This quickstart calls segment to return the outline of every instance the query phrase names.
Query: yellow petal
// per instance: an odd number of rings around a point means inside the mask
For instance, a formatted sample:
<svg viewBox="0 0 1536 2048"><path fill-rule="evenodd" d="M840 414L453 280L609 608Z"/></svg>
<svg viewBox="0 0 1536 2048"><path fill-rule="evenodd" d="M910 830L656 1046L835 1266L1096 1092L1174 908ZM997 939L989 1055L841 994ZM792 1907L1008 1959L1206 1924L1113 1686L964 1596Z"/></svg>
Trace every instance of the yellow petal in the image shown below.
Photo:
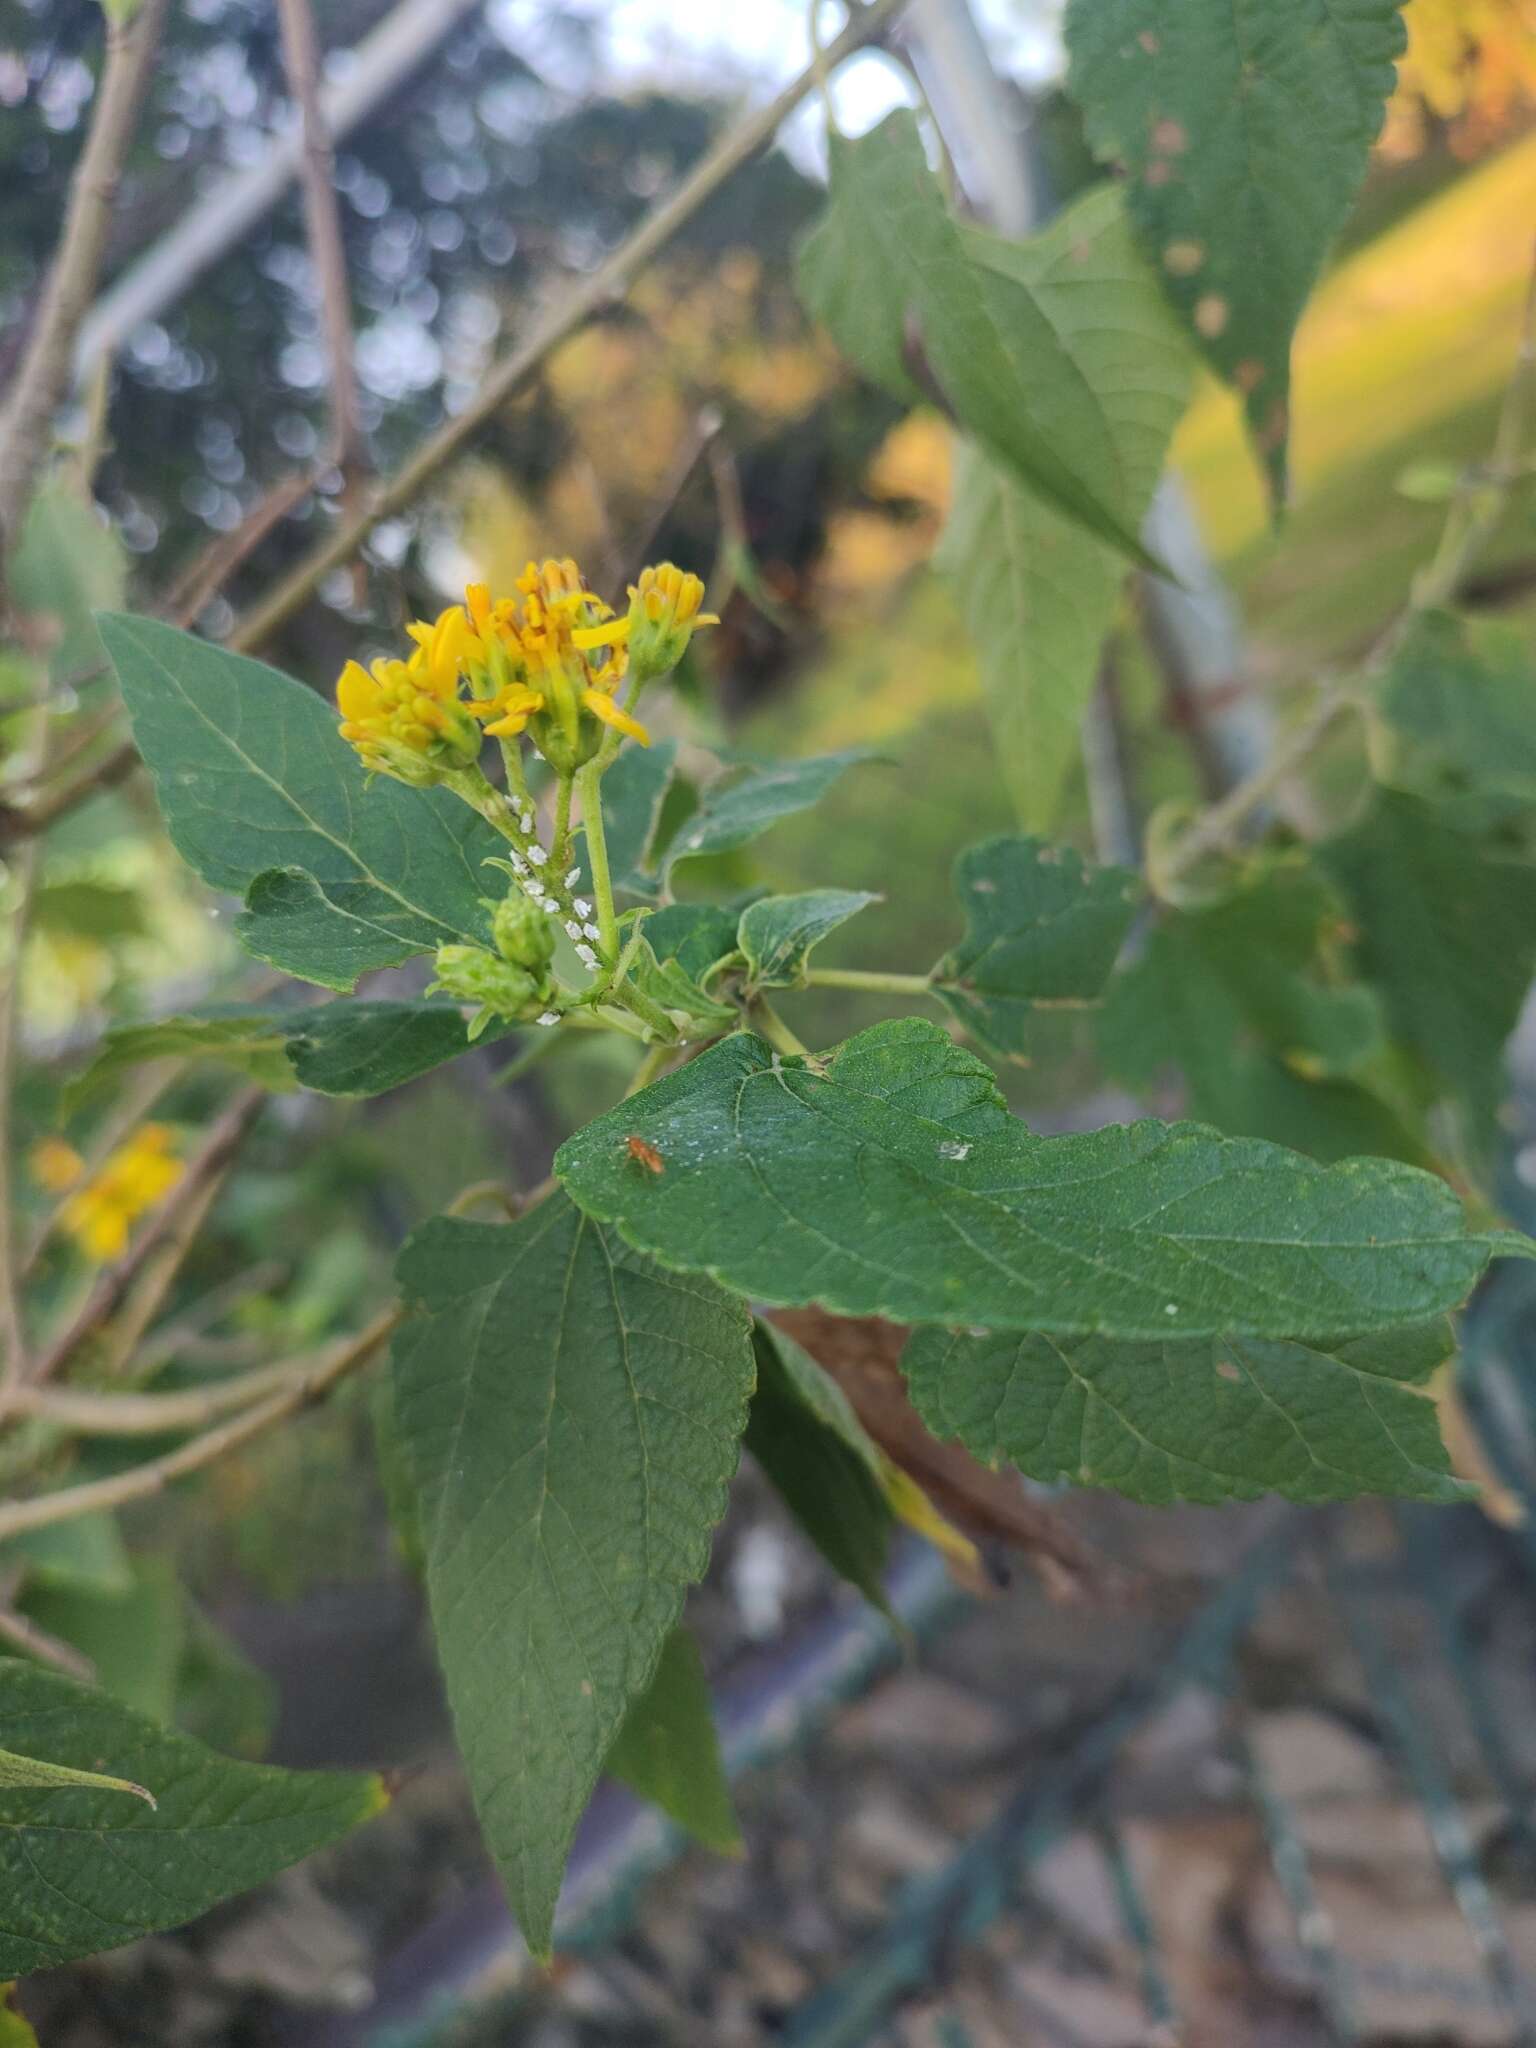
<svg viewBox="0 0 1536 2048"><path fill-rule="evenodd" d="M571 636L573 646L581 650L588 650L602 646L620 644L628 638L631 628L631 620L627 616L621 619L611 619L598 625L574 629Z"/></svg>
<svg viewBox="0 0 1536 2048"><path fill-rule="evenodd" d="M515 737L525 729L529 714L525 709L507 713L493 723L487 724L484 729L487 735L495 737Z"/></svg>
<svg viewBox="0 0 1536 2048"><path fill-rule="evenodd" d="M651 741L648 731L613 702L611 698L599 691L588 688L582 694L582 700L586 708L602 722L632 737L648 747Z"/></svg>
<svg viewBox="0 0 1536 2048"><path fill-rule="evenodd" d="M336 694L338 707L346 719L356 722L364 720L378 708L380 693L378 683L354 660L347 663L338 681Z"/></svg>

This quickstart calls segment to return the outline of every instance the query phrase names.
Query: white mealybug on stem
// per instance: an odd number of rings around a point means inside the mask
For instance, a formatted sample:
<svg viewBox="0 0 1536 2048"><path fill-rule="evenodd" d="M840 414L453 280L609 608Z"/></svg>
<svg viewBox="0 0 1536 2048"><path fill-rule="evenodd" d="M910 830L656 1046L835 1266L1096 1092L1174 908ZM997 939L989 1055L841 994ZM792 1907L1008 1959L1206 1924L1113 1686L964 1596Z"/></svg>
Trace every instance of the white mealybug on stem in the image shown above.
<svg viewBox="0 0 1536 2048"><path fill-rule="evenodd" d="M554 1011L547 1011L540 1014L536 1020L537 1024L544 1027L551 1027L557 1025L560 1021L558 1013Z"/></svg>
<svg viewBox="0 0 1536 2048"><path fill-rule="evenodd" d="M573 907L578 917L583 918L590 917L592 910L592 902L582 897L574 897L573 902Z"/></svg>
<svg viewBox="0 0 1536 2048"><path fill-rule="evenodd" d="M601 941L602 936L601 927L589 921L582 925L581 930L584 935L595 941Z"/></svg>
<svg viewBox="0 0 1536 2048"><path fill-rule="evenodd" d="M542 866L548 858L546 850L543 846L536 843L529 846L527 850L527 859L536 865Z"/></svg>
<svg viewBox="0 0 1536 2048"><path fill-rule="evenodd" d="M583 965L590 970L596 970L599 964L596 953L590 946L579 942L576 947L577 954Z"/></svg>
<svg viewBox="0 0 1536 2048"><path fill-rule="evenodd" d="M570 869L565 878L565 884L568 888L573 887L580 880L582 871L578 863Z"/></svg>

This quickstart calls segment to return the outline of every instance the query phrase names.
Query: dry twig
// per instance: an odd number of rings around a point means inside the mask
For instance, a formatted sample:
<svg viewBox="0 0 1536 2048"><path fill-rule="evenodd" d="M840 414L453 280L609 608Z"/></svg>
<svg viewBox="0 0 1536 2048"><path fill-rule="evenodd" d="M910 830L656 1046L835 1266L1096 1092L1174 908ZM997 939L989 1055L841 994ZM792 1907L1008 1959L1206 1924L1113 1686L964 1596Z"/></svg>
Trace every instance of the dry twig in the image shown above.
<svg viewBox="0 0 1536 2048"><path fill-rule="evenodd" d="M18 532L46 449L52 417L67 388L75 339L95 290L123 164L136 124L167 9L167 0L142 0L124 19L106 10L106 56L89 133L72 183L57 254L0 421L0 539L10 546Z"/></svg>

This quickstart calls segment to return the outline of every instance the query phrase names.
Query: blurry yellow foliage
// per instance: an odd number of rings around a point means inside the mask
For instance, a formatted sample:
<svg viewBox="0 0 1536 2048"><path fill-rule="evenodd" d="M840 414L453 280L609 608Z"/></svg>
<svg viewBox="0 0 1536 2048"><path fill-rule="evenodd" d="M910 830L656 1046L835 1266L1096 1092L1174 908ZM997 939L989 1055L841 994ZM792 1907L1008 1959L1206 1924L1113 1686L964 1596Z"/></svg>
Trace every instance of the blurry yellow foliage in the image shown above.
<svg viewBox="0 0 1536 2048"><path fill-rule="evenodd" d="M560 349L545 371L548 390L559 408L573 446L533 501L501 477L482 470L466 498L464 544L472 564L492 584L504 584L532 554L554 551L595 561L623 553L624 538L649 520L658 495L707 407L718 405L768 427L795 420L811 409L843 373L840 363L809 336L797 309L764 293L764 265L754 249L742 247L726 251L707 268L676 263L651 269L636 282L623 316L588 327Z"/></svg>
<svg viewBox="0 0 1536 2048"><path fill-rule="evenodd" d="M96 1173L71 1195L60 1213L60 1225L88 1259L101 1264L117 1258L126 1250L133 1223L174 1187L182 1175L182 1163L172 1154L173 1133L165 1124L146 1123L110 1155ZM70 1185L84 1165L66 1143L47 1139L33 1150L29 1166L40 1183L56 1192ZM73 1155L74 1171L66 1181L58 1178L72 1162L64 1155Z"/></svg>
<svg viewBox="0 0 1536 2048"><path fill-rule="evenodd" d="M1521 111L1536 105L1536 0L1411 0L1404 14L1409 46L1399 64L1397 89L1390 103L1380 146L1383 154L1396 160L1421 151L1431 119L1448 125L1450 146L1459 154L1474 155L1489 145Z"/></svg>
<svg viewBox="0 0 1536 2048"><path fill-rule="evenodd" d="M877 596L908 575L931 554L948 507L951 483L952 435L948 425L935 413L920 411L908 415L887 434L870 463L865 481L871 503L842 510L829 519L825 552L818 574L819 594L829 609ZM890 510L881 509L881 501L890 502Z"/></svg>

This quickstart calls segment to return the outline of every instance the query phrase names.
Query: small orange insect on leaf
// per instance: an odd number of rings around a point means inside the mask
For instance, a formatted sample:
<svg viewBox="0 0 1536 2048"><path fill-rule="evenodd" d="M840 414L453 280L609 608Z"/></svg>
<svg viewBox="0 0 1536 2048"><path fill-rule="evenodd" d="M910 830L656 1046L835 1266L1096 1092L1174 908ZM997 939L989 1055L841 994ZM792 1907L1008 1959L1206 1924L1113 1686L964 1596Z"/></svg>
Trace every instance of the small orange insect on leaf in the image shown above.
<svg viewBox="0 0 1536 2048"><path fill-rule="evenodd" d="M637 1135L631 1134L625 1140L626 1151L630 1160L653 1175L661 1175L665 1169L665 1163L662 1155L656 1148Z"/></svg>

